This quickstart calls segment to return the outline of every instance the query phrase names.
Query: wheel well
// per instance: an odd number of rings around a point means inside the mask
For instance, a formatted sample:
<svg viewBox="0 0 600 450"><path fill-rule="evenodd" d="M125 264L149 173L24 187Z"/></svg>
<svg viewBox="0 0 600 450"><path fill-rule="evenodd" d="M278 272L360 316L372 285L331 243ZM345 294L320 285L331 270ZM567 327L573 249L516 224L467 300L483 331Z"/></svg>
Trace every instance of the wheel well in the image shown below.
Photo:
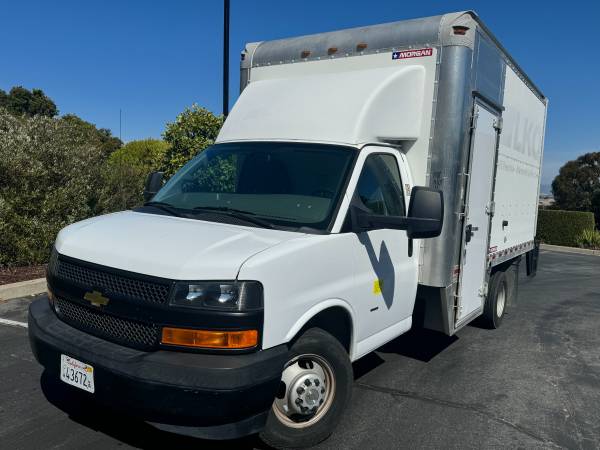
<svg viewBox="0 0 600 450"><path fill-rule="evenodd" d="M491 274L493 274L496 272L501 271L506 272L512 265L516 263L520 263L521 259L521 255L519 255L515 257L502 263L492 267L491 270Z"/></svg>
<svg viewBox="0 0 600 450"><path fill-rule="evenodd" d="M334 336L344 347L348 353L350 353L352 338L352 323L350 315L344 308L338 306L334 306L321 311L309 320L296 335L294 341L307 330L314 327L320 328Z"/></svg>

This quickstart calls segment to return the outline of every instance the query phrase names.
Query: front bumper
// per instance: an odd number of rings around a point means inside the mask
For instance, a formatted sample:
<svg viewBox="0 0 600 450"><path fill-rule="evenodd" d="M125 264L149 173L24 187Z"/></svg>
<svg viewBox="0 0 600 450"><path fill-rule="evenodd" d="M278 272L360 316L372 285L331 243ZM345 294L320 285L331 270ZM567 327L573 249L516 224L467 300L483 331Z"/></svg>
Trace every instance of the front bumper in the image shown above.
<svg viewBox="0 0 600 450"><path fill-rule="evenodd" d="M287 360L287 346L283 345L249 354L227 355L203 354L168 351L145 352L115 344L87 334L60 321L50 307L46 297L32 303L29 309L29 339L35 357L51 376L59 378L60 355L65 354L94 366L95 394L80 392L91 401L125 412L129 415L152 423L161 429L208 438L234 438L260 431L278 389L284 364ZM79 390L64 384L69 388Z"/></svg>

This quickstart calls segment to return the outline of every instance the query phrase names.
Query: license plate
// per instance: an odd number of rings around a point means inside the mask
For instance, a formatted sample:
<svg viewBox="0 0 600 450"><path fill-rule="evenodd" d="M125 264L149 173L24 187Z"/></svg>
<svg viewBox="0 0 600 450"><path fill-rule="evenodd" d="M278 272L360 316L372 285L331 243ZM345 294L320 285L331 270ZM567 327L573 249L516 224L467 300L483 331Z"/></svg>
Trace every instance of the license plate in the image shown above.
<svg viewBox="0 0 600 450"><path fill-rule="evenodd" d="M84 363L66 355L62 354L61 357L61 362L60 379L66 383L79 388L88 392L94 393L94 370L91 365Z"/></svg>

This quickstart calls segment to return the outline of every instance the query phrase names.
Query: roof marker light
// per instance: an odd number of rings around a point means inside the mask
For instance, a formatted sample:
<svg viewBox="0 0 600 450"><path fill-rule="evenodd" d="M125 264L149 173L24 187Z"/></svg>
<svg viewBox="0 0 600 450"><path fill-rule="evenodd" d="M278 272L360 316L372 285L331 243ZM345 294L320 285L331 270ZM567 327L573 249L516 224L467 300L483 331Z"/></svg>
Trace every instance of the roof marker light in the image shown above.
<svg viewBox="0 0 600 450"><path fill-rule="evenodd" d="M469 27L458 25L452 27L455 35L466 35L466 33L469 29Z"/></svg>

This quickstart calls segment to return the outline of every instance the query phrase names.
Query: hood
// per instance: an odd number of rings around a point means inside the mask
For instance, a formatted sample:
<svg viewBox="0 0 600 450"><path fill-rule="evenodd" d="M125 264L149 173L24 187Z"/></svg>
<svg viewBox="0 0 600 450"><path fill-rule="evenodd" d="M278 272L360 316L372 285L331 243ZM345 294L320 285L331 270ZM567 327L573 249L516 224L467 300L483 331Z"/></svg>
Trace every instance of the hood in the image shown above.
<svg viewBox="0 0 600 450"><path fill-rule="evenodd" d="M181 280L235 280L242 264L250 257L281 242L298 237L298 233L225 224L168 216L126 211L84 220L64 228L58 235L55 246L60 254L106 266L159 277Z"/></svg>

